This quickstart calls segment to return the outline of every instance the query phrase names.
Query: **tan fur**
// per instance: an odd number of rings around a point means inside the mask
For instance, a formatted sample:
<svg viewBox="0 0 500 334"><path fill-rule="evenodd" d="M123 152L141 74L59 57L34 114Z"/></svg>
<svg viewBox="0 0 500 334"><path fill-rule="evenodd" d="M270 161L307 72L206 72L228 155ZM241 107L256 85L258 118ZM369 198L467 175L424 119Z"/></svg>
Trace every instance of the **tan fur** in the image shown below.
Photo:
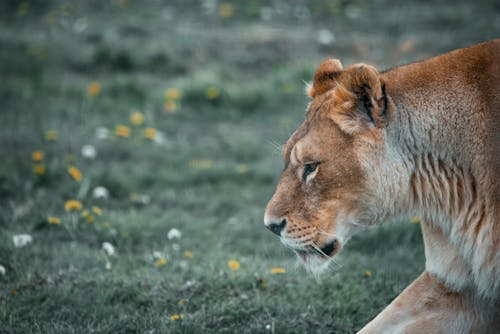
<svg viewBox="0 0 500 334"><path fill-rule="evenodd" d="M364 329L362 333L439 333L486 333L500 322L500 135L500 40L495 40L380 73L373 67L361 63L343 69L339 60L327 60L319 66L309 92L312 99L305 120L284 146L285 168L275 192L266 209L265 224L271 227L280 222L287 222L280 234L283 243L294 249L310 270L315 271L325 266L354 233L366 226L376 224L391 217L420 213L426 222L423 226L426 256L426 271L385 310ZM426 303L418 299L425 292L426 299L434 301ZM454 321L454 327L443 325Z"/></svg>

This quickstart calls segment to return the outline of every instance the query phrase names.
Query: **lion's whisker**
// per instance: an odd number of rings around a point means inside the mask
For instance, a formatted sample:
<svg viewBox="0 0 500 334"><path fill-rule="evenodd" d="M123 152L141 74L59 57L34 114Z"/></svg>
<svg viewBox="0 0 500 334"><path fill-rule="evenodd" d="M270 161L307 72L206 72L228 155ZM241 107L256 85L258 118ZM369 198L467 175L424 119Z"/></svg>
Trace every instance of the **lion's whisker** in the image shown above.
<svg viewBox="0 0 500 334"><path fill-rule="evenodd" d="M352 225L358 226L360 227L367 228L371 226L367 225L366 225L351 221L347 222Z"/></svg>
<svg viewBox="0 0 500 334"><path fill-rule="evenodd" d="M279 152L281 155L282 150L282 146L276 142L271 139L267 141L271 144L275 150Z"/></svg>
<svg viewBox="0 0 500 334"><path fill-rule="evenodd" d="M318 232L326 235L331 236L335 238L337 238L336 235L332 234L320 229L318 229Z"/></svg>

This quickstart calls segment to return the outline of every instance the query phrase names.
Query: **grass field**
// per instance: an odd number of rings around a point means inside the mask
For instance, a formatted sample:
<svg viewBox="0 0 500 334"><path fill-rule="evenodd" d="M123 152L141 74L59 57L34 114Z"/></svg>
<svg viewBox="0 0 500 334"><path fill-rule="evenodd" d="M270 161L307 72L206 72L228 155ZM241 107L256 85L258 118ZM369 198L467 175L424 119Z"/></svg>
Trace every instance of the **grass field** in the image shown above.
<svg viewBox="0 0 500 334"><path fill-rule="evenodd" d="M0 333L353 333L374 316L423 270L424 261L419 225L405 222L387 224L356 236L338 257L338 265L316 279L296 264L295 256L262 226L263 211L282 170L280 147L302 119L307 100L303 93L303 81L311 80L315 65L328 56L338 57L346 64L364 61L383 69L500 36L500 8L497 1L370 1L92 1L8 1L0 3L0 266ZM13 241L19 234L29 234L33 240L22 247Z"/></svg>

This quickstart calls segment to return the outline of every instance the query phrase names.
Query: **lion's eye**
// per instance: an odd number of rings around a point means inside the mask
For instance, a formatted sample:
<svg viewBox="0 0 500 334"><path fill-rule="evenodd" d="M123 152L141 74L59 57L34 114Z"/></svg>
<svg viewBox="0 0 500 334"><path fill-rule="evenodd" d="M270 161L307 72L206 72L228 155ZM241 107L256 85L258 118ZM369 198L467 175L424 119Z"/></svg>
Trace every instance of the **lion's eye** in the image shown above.
<svg viewBox="0 0 500 334"><path fill-rule="evenodd" d="M312 163L310 163L304 164L304 168L302 176L303 181L305 182L307 181L307 177L312 173L315 172L318 166L318 163L316 162Z"/></svg>

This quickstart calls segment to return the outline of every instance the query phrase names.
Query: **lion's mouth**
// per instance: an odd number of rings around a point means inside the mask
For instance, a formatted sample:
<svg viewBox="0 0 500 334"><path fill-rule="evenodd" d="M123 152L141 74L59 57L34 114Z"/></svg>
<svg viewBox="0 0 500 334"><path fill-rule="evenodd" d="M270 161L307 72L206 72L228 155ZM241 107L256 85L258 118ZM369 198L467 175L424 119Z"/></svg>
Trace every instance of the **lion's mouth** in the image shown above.
<svg viewBox="0 0 500 334"><path fill-rule="evenodd" d="M312 246L308 246L304 249L299 249L295 250L295 251L299 257L301 257L305 261L307 257L312 255L321 257L326 258L333 256L337 250L337 241L333 240L321 248Z"/></svg>

